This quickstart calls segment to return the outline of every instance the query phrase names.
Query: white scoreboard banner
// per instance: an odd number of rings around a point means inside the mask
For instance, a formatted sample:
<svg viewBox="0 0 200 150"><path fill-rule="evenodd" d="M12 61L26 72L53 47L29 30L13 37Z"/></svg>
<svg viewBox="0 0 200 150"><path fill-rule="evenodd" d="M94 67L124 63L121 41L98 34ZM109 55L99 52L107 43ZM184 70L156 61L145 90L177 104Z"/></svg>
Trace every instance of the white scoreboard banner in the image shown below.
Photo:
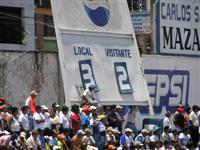
<svg viewBox="0 0 200 150"><path fill-rule="evenodd" d="M147 105L150 99L149 96L146 83L143 75L140 58L134 35L127 3L125 0L116 1L110 0L65 0L59 1L55 0L51 0L54 20L56 31L62 75L64 84L66 103L72 103L80 101L80 93L76 88L81 86L85 89L92 85L96 85L96 91L95 96L100 104L118 104L125 105L130 104Z"/></svg>

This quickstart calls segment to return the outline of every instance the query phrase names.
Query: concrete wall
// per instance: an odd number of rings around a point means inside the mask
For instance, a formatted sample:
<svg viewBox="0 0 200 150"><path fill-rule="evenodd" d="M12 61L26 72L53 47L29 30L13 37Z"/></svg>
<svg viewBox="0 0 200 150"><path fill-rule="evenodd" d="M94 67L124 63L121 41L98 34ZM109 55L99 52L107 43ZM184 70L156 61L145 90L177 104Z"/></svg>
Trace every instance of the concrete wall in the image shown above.
<svg viewBox="0 0 200 150"><path fill-rule="evenodd" d="M39 94L37 98L39 104L45 104L50 105L54 102L58 102L62 104L64 103L64 95L62 82L59 69L59 64L57 56L57 53L51 53L31 52L27 53L17 52L0 52L0 97L6 97L9 102L14 105L20 106L24 104L25 99L29 96L30 91L34 89L34 90L38 91Z"/></svg>

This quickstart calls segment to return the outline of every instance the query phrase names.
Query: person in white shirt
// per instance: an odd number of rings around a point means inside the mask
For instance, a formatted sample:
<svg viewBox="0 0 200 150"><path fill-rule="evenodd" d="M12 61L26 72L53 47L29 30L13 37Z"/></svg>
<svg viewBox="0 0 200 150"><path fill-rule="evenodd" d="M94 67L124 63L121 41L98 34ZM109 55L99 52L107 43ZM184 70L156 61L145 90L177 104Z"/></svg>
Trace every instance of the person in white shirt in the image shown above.
<svg viewBox="0 0 200 150"><path fill-rule="evenodd" d="M41 112L44 117L45 120L44 125L44 130L43 135L50 135L51 125L50 113L48 111L49 108L47 106L43 105L41 107Z"/></svg>
<svg viewBox="0 0 200 150"><path fill-rule="evenodd" d="M148 137L149 131L145 129L142 129L140 134L139 134L135 137L135 141L140 141L138 142L144 143L146 138L147 135Z"/></svg>
<svg viewBox="0 0 200 150"><path fill-rule="evenodd" d="M21 114L19 116L19 121L23 131L26 132L28 132L30 128L30 126L29 123L30 125L28 113L29 109L28 111L29 107L27 106L22 106L21 109Z"/></svg>
<svg viewBox="0 0 200 150"><path fill-rule="evenodd" d="M34 150L42 149L41 146L41 145L38 135L38 131L37 130L33 130L32 133L32 134L27 140L27 144L29 149Z"/></svg>
<svg viewBox="0 0 200 150"><path fill-rule="evenodd" d="M136 136L138 133L135 123L136 114L138 111L138 107L136 106L130 106L129 109L128 113L127 120L126 128L128 128L132 129L134 135Z"/></svg>
<svg viewBox="0 0 200 150"><path fill-rule="evenodd" d="M158 142L159 140L159 135L158 137L160 129L158 126L154 126L151 132L152 132L152 135L150 137L150 141L153 142Z"/></svg>
<svg viewBox="0 0 200 150"><path fill-rule="evenodd" d="M96 102L95 98L95 94L94 89L95 91L95 85L91 85L83 92L82 97L85 105L86 104L95 103Z"/></svg>
<svg viewBox="0 0 200 150"><path fill-rule="evenodd" d="M34 129L36 130L40 128L42 130L44 130L45 117L44 116L41 112L41 107L42 106L38 105L36 107L36 114L35 112L33 116L34 124Z"/></svg>
<svg viewBox="0 0 200 150"><path fill-rule="evenodd" d="M87 128L87 129L84 130L85 134L82 140L82 142L88 145L95 146L95 141L93 137L91 135L91 130Z"/></svg>
<svg viewBox="0 0 200 150"><path fill-rule="evenodd" d="M196 113L198 112L199 108L197 105L193 105L192 110L192 111L189 115L189 119L191 124L190 131L191 138L193 142L194 147L197 147L197 145L199 141L199 136L198 132L199 124L198 118Z"/></svg>
<svg viewBox="0 0 200 150"><path fill-rule="evenodd" d="M188 129L186 128L185 127L182 131L182 133L180 133L179 138L178 136L179 142L182 144L180 145L188 146L190 142L190 137L188 133Z"/></svg>
<svg viewBox="0 0 200 150"><path fill-rule="evenodd" d="M60 119L60 124L61 128L66 129L70 129L71 127L70 123L71 125L70 121L69 108L67 106L63 106L62 109L63 110L59 113Z"/></svg>
<svg viewBox="0 0 200 150"><path fill-rule="evenodd" d="M120 138L120 147L117 149L120 149L121 147L121 149L125 148L129 150L134 141L133 142L132 134L132 130L130 128L126 128L125 131L124 135L123 133L122 136Z"/></svg>
<svg viewBox="0 0 200 150"><path fill-rule="evenodd" d="M165 115L164 119L163 120L163 130L165 126L168 126L170 130L171 128L172 130L172 123L170 119L171 115L172 114L168 111Z"/></svg>
<svg viewBox="0 0 200 150"><path fill-rule="evenodd" d="M112 127L108 127L107 130L106 138L107 144L108 145L116 145L116 138L114 134L113 133L113 128Z"/></svg>
<svg viewBox="0 0 200 150"><path fill-rule="evenodd" d="M18 108L16 107L12 107L11 110L12 116L8 118L8 124L9 128L12 133L17 133L15 134L19 135L21 127L20 128L20 123L18 119Z"/></svg>

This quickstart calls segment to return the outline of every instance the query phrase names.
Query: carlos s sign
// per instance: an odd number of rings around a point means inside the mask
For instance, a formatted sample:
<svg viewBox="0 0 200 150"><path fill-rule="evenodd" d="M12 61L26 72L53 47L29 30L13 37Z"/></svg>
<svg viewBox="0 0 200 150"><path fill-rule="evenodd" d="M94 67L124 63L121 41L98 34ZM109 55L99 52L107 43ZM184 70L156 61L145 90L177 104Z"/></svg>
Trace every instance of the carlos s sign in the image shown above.
<svg viewBox="0 0 200 150"><path fill-rule="evenodd" d="M200 1L198 0L176 0L178 1L170 0L159 0L158 4L157 5L157 12L158 16L156 28L157 29L156 34L157 49L157 53L165 55L175 55L190 56L199 57L200 55Z"/></svg>

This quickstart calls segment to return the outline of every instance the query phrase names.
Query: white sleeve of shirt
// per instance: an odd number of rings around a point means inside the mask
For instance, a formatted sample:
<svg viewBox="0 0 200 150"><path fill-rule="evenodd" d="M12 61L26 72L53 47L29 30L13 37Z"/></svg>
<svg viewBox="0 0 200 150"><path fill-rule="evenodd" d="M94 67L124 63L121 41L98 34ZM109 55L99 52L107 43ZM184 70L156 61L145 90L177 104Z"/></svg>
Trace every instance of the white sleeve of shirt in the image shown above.
<svg viewBox="0 0 200 150"><path fill-rule="evenodd" d="M86 96L88 91L88 89L87 89L83 92L83 96Z"/></svg>
<svg viewBox="0 0 200 150"><path fill-rule="evenodd" d="M39 114L37 113L36 112L33 116L33 119L36 120L40 120L41 118Z"/></svg>
<svg viewBox="0 0 200 150"><path fill-rule="evenodd" d="M63 115L61 114L60 113L59 118L60 118L59 121L60 124L63 124Z"/></svg>
<svg viewBox="0 0 200 150"><path fill-rule="evenodd" d="M30 104L30 97L28 97L25 102L25 106L28 106L29 108Z"/></svg>
<svg viewBox="0 0 200 150"><path fill-rule="evenodd" d="M20 123L22 123L24 118L24 116L25 115L21 114L19 115L19 119L18 119Z"/></svg>
<svg viewBox="0 0 200 150"><path fill-rule="evenodd" d="M95 144L96 143L93 137L91 136L90 135L90 140L93 141L91 142Z"/></svg>

